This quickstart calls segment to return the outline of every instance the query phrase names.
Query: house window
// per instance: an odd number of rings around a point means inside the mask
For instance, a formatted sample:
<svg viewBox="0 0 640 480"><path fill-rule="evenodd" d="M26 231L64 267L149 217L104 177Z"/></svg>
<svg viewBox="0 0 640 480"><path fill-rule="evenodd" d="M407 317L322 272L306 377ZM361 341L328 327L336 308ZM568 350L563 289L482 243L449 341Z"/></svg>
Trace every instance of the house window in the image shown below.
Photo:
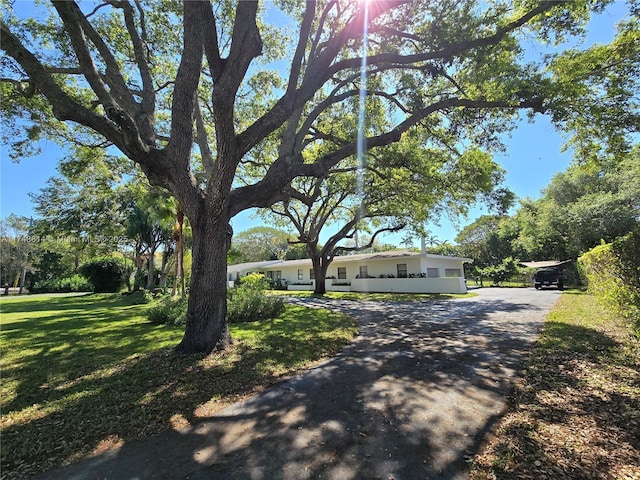
<svg viewBox="0 0 640 480"><path fill-rule="evenodd" d="M368 267L366 266L360 266L359 269L359 278L368 278Z"/></svg>
<svg viewBox="0 0 640 480"><path fill-rule="evenodd" d="M345 279L347 278L346 271L346 267L338 267L337 271L338 275L338 279Z"/></svg>
<svg viewBox="0 0 640 480"><path fill-rule="evenodd" d="M273 279L274 275L274 272L272 271L267 271L266 273L266 277L270 279Z"/></svg>
<svg viewBox="0 0 640 480"><path fill-rule="evenodd" d="M303 280L303 269L298 269L297 272L297 279L299 280Z"/></svg>
<svg viewBox="0 0 640 480"><path fill-rule="evenodd" d="M309 277L311 280L315 279L314 269L313 268L309 270Z"/></svg>
<svg viewBox="0 0 640 480"><path fill-rule="evenodd" d="M461 271L461 269L445 269L445 276L448 277L460 277L462 276Z"/></svg>
<svg viewBox="0 0 640 480"><path fill-rule="evenodd" d="M397 264L397 277L400 278L407 278L407 264Z"/></svg>
<svg viewBox="0 0 640 480"><path fill-rule="evenodd" d="M437 268L427 268L427 277L430 278L438 278L439 276L439 269Z"/></svg>

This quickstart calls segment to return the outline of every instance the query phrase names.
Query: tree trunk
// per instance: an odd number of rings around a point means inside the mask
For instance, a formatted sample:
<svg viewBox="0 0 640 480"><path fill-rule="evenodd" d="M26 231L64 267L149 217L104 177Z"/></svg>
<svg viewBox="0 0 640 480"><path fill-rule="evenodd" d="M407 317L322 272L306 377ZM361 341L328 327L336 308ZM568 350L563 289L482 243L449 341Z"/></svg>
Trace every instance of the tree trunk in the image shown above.
<svg viewBox="0 0 640 480"><path fill-rule="evenodd" d="M144 287L148 290L152 290L155 286L155 253L156 249L154 247L150 247L150 251L147 262L148 269L146 287Z"/></svg>
<svg viewBox="0 0 640 480"><path fill-rule="evenodd" d="M127 257L126 250L123 250L124 272L125 277L125 281L128 293L131 293L132 291L131 279L131 275L133 271L133 262L130 270L127 266Z"/></svg>
<svg viewBox="0 0 640 480"><path fill-rule="evenodd" d="M314 294L319 295L324 295L326 292L325 282L326 274L328 266L322 260L320 254L315 254L311 257L313 266L315 281Z"/></svg>
<svg viewBox="0 0 640 480"><path fill-rule="evenodd" d="M19 291L19 295L21 295L23 294L26 277L27 269L26 263L23 267L20 280Z"/></svg>
<svg viewBox="0 0 640 480"><path fill-rule="evenodd" d="M161 272L159 282L159 287L163 289L166 293L167 287L168 277L172 270L174 264L176 260L175 257L178 253L172 248L171 241L166 241L168 242L164 242L164 246L162 254L162 259Z"/></svg>
<svg viewBox="0 0 640 480"><path fill-rule="evenodd" d="M177 350L186 353L209 353L214 350L223 349L230 344L231 340L226 319L227 299L227 269L226 258L231 239L231 228L227 219L209 215L201 209L201 213L195 218L190 218L193 232L193 244L192 253L193 257L192 270L185 334Z"/></svg>
<svg viewBox="0 0 640 480"><path fill-rule="evenodd" d="M168 278L174 264L174 259L168 260L163 260L163 265L161 269L161 274L159 280L159 287L163 289L166 293L167 288Z"/></svg>
<svg viewBox="0 0 640 480"><path fill-rule="evenodd" d="M177 213L177 224L174 233L174 239L176 242L176 260L172 293L175 296L177 292L177 288L179 284L178 281L180 278L181 291L181 295L185 296L185 287L184 264L183 266L184 256L183 228L184 222L184 213L179 209Z"/></svg>
<svg viewBox="0 0 640 480"><path fill-rule="evenodd" d="M133 287L134 291L140 290L141 286L139 282L140 274L143 268L143 263L141 245L139 242L136 242L135 249L135 262L134 283Z"/></svg>

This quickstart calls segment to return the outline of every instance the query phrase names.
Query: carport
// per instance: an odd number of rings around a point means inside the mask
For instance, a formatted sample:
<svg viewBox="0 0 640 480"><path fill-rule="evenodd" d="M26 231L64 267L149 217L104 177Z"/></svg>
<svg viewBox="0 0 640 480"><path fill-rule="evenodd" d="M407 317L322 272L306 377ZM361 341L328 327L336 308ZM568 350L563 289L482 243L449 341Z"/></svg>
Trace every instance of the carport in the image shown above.
<svg viewBox="0 0 640 480"><path fill-rule="evenodd" d="M542 268L552 268L559 267L572 262L572 260L566 260L562 261L554 260L547 260L543 261L523 262L519 263L528 267L537 269Z"/></svg>
<svg viewBox="0 0 640 480"><path fill-rule="evenodd" d="M563 273L563 266L571 262L573 260L566 260L562 261L554 260L545 260L547 261L527 262L520 262L521 264L531 268L535 268L536 272L533 279L535 289L537 290L543 287L556 286L559 290L563 290L564 286Z"/></svg>

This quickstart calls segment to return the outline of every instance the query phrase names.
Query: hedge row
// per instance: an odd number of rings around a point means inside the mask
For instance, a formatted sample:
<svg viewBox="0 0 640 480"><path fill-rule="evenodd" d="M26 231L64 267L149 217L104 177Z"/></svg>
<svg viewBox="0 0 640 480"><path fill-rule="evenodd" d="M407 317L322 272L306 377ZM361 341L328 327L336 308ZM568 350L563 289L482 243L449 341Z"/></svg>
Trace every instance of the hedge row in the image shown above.
<svg viewBox="0 0 640 480"><path fill-rule="evenodd" d="M640 227L634 231L617 239L613 243L599 245L579 258L579 264L587 280L589 291L594 294L600 303L629 319L633 322L635 330L640 334Z"/></svg>
<svg viewBox="0 0 640 480"><path fill-rule="evenodd" d="M37 281L30 289L30 293L58 293L81 292L88 292L93 291L93 285L83 276L77 274L70 277L55 279Z"/></svg>
<svg viewBox="0 0 640 480"><path fill-rule="evenodd" d="M110 293L117 292L124 286L124 268L120 259L109 257L99 257L91 260L81 265L78 271L80 273L69 277L47 280L42 280L35 283L29 290L33 293L51 293L84 292L92 291L98 293Z"/></svg>

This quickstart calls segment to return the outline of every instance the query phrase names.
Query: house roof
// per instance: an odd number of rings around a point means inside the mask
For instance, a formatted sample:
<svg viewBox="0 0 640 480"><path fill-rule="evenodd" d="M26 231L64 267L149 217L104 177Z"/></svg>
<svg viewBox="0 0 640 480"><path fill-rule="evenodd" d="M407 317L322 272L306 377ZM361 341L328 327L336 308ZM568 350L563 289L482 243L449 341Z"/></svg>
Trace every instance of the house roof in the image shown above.
<svg viewBox="0 0 640 480"><path fill-rule="evenodd" d="M414 257L423 255L428 258L437 259L442 259L467 262L473 262L472 258L447 256L431 254L426 254L405 250L398 250L396 251L379 252L338 256L335 256L332 263L341 263L359 261L368 261L383 260L393 258L399 258ZM306 266L311 263L311 259L300 259L296 260L274 260L257 262L253 262L231 265L227 268L229 272L235 272L255 270L278 266L286 267Z"/></svg>
<svg viewBox="0 0 640 480"><path fill-rule="evenodd" d="M523 262L519 262L523 265L533 268L548 268L555 267L566 264L571 262L572 260L559 261L557 260L549 260L545 261Z"/></svg>
<svg viewBox="0 0 640 480"><path fill-rule="evenodd" d="M250 262L238 264L229 265L227 268L228 271L239 271L252 270L269 267L269 266L281 263L285 261L277 259L279 260L260 261L256 262Z"/></svg>
<svg viewBox="0 0 640 480"><path fill-rule="evenodd" d="M450 256L433 254L425 254L427 258L442 259L455 260L464 262L468 263L472 263L475 261L471 258L465 257Z"/></svg>
<svg viewBox="0 0 640 480"><path fill-rule="evenodd" d="M376 252L372 253L337 256L334 258L333 262L342 262L364 260L380 260L394 258L425 256L426 258L451 260L467 262L473 262L473 259L469 258L461 257L448 256L432 254L424 254L419 252L404 250L396 250L398 251Z"/></svg>

